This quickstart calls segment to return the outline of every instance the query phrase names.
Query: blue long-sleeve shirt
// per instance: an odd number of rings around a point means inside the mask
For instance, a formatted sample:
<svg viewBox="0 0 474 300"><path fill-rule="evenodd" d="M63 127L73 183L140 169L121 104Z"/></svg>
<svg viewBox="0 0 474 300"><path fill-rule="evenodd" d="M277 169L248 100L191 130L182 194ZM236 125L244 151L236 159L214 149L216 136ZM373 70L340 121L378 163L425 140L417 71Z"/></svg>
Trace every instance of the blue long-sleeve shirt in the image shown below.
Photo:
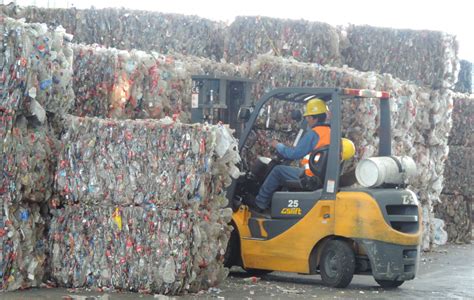
<svg viewBox="0 0 474 300"><path fill-rule="evenodd" d="M319 135L312 130L308 128L307 132L301 138L296 146L294 147L287 146L279 142L276 146L278 153L286 159L291 160L295 160L300 159L312 151L319 141ZM318 124L316 126L320 125L322 124Z"/></svg>

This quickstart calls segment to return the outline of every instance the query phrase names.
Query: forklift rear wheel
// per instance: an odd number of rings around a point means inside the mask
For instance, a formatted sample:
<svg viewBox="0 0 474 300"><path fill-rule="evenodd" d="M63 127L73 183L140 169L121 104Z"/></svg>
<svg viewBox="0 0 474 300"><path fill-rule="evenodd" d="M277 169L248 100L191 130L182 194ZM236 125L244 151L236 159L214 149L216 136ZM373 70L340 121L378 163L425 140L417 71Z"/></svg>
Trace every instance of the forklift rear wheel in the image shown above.
<svg viewBox="0 0 474 300"><path fill-rule="evenodd" d="M330 240L324 248L321 256L320 267L321 275L323 283L331 287L343 288L349 285L353 277L355 269L355 256L353 250L347 242L340 240Z"/></svg>
<svg viewBox="0 0 474 300"><path fill-rule="evenodd" d="M381 287L386 288L396 288L403 284L404 282L405 281L387 280L383 280L375 279L375 280Z"/></svg>

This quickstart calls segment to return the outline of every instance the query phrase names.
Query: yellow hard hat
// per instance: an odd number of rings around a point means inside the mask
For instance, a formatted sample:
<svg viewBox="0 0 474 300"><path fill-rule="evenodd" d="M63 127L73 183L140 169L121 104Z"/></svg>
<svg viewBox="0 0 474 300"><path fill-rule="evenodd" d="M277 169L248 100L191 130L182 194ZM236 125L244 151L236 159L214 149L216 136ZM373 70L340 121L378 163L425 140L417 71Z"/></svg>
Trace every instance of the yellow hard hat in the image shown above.
<svg viewBox="0 0 474 300"><path fill-rule="evenodd" d="M346 138L342 138L341 141L341 152L342 160L347 160L351 158L355 155L355 148L354 143L350 140Z"/></svg>
<svg viewBox="0 0 474 300"><path fill-rule="evenodd" d="M326 103L322 100L317 98L313 98L308 101L306 105L306 109L304 114L305 118L306 116L315 115L325 113L329 110L328 109Z"/></svg>

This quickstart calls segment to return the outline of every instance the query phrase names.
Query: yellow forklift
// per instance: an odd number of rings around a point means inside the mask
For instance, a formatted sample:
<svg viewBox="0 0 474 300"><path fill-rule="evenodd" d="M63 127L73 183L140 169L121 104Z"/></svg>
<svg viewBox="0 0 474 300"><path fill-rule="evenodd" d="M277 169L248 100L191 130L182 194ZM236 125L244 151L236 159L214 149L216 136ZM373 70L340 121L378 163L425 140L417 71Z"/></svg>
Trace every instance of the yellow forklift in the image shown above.
<svg viewBox="0 0 474 300"><path fill-rule="evenodd" d="M289 182L273 195L270 212L266 214L253 212L244 204L246 197L255 197L266 176L275 165L286 162L276 157L265 159L259 158L254 162L247 162L244 156L241 168L241 177L234 181L227 191L234 210L232 224L234 228L225 257L225 266L240 266L250 274L261 275L274 271L292 272L302 274L320 274L324 284L333 287L347 287L355 274L372 275L378 284L386 288L394 288L415 277L418 268L421 237L421 219L419 203L415 194L407 188L405 182L392 183L382 183L375 187L349 187L354 181L346 182L352 177L341 173L341 143L331 141L341 141L341 109L343 101L378 101L380 110L379 139L379 157L391 157L391 134L389 93L367 90L331 88L279 88L266 94L252 107L242 107L238 115L246 123L239 142L239 150L241 154L250 149L255 142L257 120L267 113L265 130L271 130L271 112L268 105L269 101L283 101L293 107L303 105L309 98L316 97L324 100L330 106L331 145L312 153L310 159L310 167L320 184L308 184L307 177L297 181ZM292 120L301 121L301 113L296 109L291 111ZM297 140L306 126L303 120Z"/></svg>

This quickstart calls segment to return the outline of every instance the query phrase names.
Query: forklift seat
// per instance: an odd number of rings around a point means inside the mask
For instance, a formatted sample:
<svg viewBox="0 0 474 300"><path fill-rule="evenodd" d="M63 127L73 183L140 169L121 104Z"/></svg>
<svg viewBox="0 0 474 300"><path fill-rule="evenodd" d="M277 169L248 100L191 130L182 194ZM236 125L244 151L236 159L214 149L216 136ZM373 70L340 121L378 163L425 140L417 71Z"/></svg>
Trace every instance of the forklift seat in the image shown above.
<svg viewBox="0 0 474 300"><path fill-rule="evenodd" d="M323 187L325 174L327 165L329 151L329 145L313 150L310 155L309 160L309 165L310 169L314 176L309 176L305 174L305 172L302 173L299 180L287 180L284 185L289 191L314 191Z"/></svg>

